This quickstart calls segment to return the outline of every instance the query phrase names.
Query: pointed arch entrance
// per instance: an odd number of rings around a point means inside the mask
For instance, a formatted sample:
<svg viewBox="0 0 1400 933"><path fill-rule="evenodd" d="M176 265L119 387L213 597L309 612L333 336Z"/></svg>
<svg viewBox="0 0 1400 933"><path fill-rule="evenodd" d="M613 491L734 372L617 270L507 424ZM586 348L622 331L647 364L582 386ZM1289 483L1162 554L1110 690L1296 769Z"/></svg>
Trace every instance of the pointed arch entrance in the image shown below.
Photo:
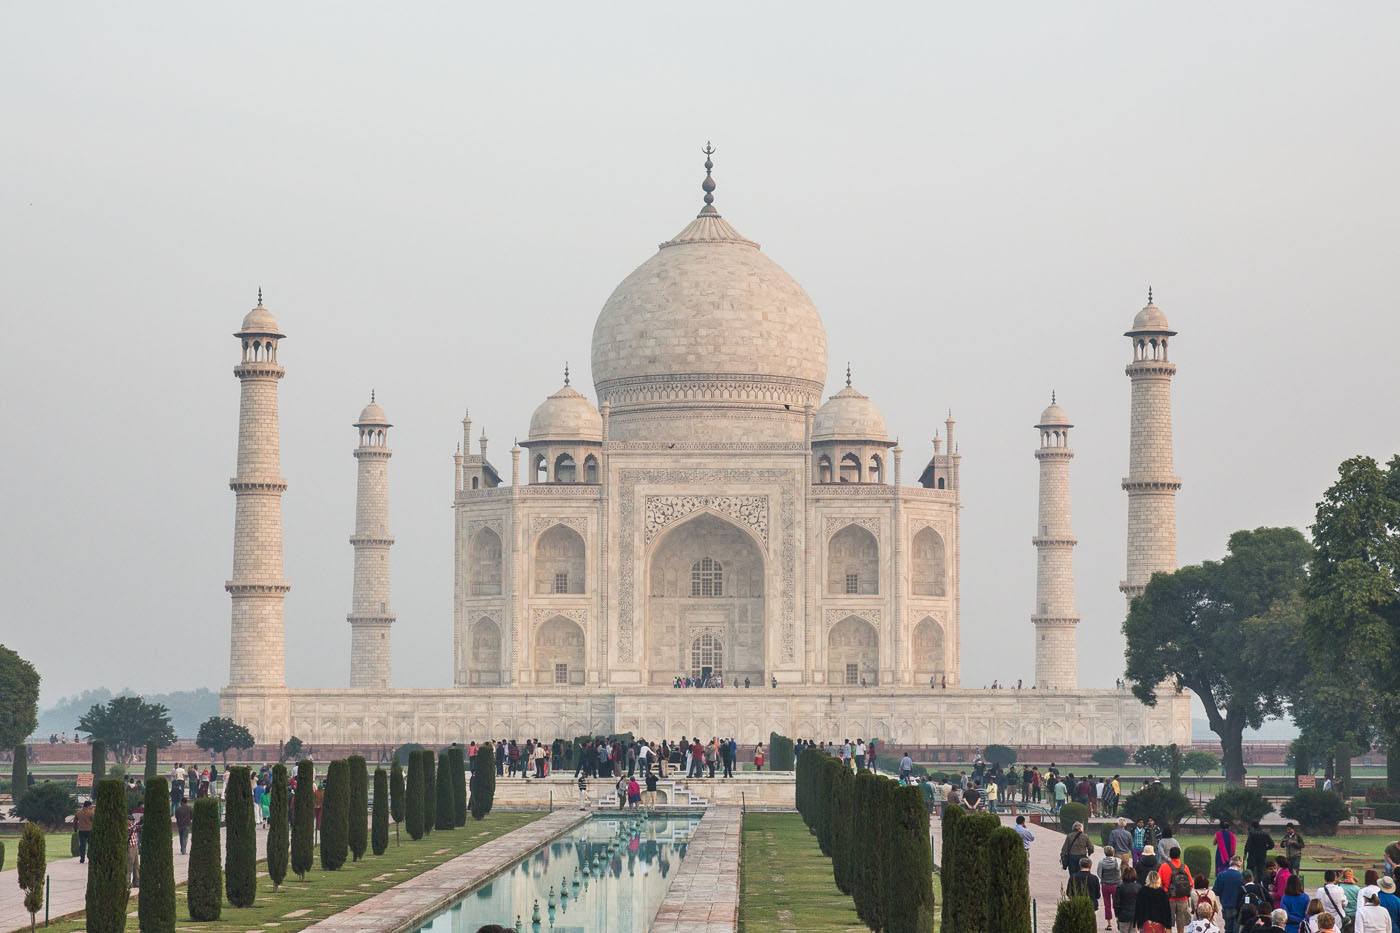
<svg viewBox="0 0 1400 933"><path fill-rule="evenodd" d="M878 684L879 666L879 638L875 627L867 621L856 616L849 616L832 626L827 638L828 682L833 685L858 686L862 684L872 686Z"/></svg>

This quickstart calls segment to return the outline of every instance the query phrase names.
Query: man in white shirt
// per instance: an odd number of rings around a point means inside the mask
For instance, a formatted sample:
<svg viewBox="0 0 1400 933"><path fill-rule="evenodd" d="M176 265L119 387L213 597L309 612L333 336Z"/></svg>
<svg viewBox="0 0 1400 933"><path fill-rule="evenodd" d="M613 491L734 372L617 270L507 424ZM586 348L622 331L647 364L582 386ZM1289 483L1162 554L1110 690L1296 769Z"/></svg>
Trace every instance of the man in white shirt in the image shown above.
<svg viewBox="0 0 1400 933"><path fill-rule="evenodd" d="M863 739L858 739L856 745L855 751L856 759L856 770L860 771L865 769L866 757L866 745Z"/></svg>
<svg viewBox="0 0 1400 933"><path fill-rule="evenodd" d="M1348 900L1344 889L1336 883L1337 873L1333 870L1325 870L1324 875L1324 885L1318 888L1314 898L1321 902L1325 911L1331 914L1336 920L1337 927L1339 931L1346 916Z"/></svg>
<svg viewBox="0 0 1400 933"><path fill-rule="evenodd" d="M1017 815L1013 829L1021 837L1025 850L1029 853L1031 846L1035 839L1035 835L1027 825L1026 817L1023 815Z"/></svg>

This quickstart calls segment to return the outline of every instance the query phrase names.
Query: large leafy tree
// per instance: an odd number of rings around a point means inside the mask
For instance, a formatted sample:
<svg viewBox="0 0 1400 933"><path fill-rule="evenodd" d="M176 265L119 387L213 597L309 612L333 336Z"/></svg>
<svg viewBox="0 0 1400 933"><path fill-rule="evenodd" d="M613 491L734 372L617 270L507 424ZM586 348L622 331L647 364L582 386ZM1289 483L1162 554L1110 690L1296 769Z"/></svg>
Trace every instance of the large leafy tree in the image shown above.
<svg viewBox="0 0 1400 933"><path fill-rule="evenodd" d="M1337 739L1336 759L1345 781L1350 757L1378 738L1387 746L1394 781L1400 753L1400 653L1395 647L1400 641L1400 454L1382 466L1370 457L1354 457L1340 464L1338 478L1318 503L1313 533L1316 556L1307 589L1309 600L1305 643L1315 661L1314 674L1301 683L1293 702L1294 716L1305 735L1326 735Z"/></svg>
<svg viewBox="0 0 1400 933"><path fill-rule="evenodd" d="M77 724L77 731L87 733L95 740L102 741L120 762L128 764L134 760L135 752L151 743L163 748L171 745L177 739L165 705L157 703L148 703L138 696L121 696L110 699L105 706L94 704Z"/></svg>
<svg viewBox="0 0 1400 933"><path fill-rule="evenodd" d="M1231 534L1225 558L1153 575L1144 592L1132 604L1123 627L1127 642L1127 675L1139 700L1155 706L1159 686L1167 684L1192 690L1202 702L1211 728L1220 738L1227 782L1241 785L1244 774L1242 746L1244 728L1258 728L1267 717L1283 712L1283 699L1306 665L1306 655L1296 650L1279 651L1280 646L1296 644L1302 625L1304 608L1302 593L1313 548L1300 532L1291 528L1263 528Z"/></svg>
<svg viewBox="0 0 1400 933"><path fill-rule="evenodd" d="M255 743L251 732L244 726L227 717L214 716L202 723L199 729L196 741L198 747L221 756L227 765L227 754L230 749L244 750L253 747Z"/></svg>
<svg viewBox="0 0 1400 933"><path fill-rule="evenodd" d="M12 749L21 744L36 730L40 677L33 665L12 650L0 643L0 748Z"/></svg>

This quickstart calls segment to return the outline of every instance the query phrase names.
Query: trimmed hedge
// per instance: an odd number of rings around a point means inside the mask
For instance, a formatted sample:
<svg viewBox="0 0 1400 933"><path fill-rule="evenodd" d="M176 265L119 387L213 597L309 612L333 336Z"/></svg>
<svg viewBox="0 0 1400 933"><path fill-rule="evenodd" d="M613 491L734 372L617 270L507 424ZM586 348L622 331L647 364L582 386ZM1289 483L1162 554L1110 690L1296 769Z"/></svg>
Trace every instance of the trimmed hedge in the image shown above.
<svg viewBox="0 0 1400 933"><path fill-rule="evenodd" d="M474 820L481 820L489 813L493 806L496 781L496 767L494 757L494 746L489 741L479 746L473 765L471 781L469 806L471 815Z"/></svg>
<svg viewBox="0 0 1400 933"><path fill-rule="evenodd" d="M368 820L369 816L368 775L367 763L362 756L354 755L347 758L349 785L348 835L349 850L353 861L359 861L363 856L368 846Z"/></svg>
<svg viewBox="0 0 1400 933"><path fill-rule="evenodd" d="M404 806L406 829L412 840L418 840L424 836L424 786L423 759L419 749L410 752L408 759L404 799Z"/></svg>
<svg viewBox="0 0 1400 933"><path fill-rule="evenodd" d="M445 749L439 753L436 768L435 804L435 829L446 831L455 827L455 803L452 785L451 758L449 751Z"/></svg>
<svg viewBox="0 0 1400 933"><path fill-rule="evenodd" d="M954 924L947 928L947 933L976 933L988 930L988 909L990 874L988 847L992 835L1001 825L998 817L989 813L968 813L958 827L956 861L951 861L946 850L944 856L944 876L956 880L944 897L953 904Z"/></svg>
<svg viewBox="0 0 1400 933"><path fill-rule="evenodd" d="M1297 822L1306 835L1336 836L1338 824L1350 816L1350 810L1346 802L1335 792L1319 788L1300 790L1281 807L1283 817Z"/></svg>
<svg viewBox="0 0 1400 933"><path fill-rule="evenodd" d="M255 903L257 883L256 828L252 795L250 769L245 766L234 766L227 770L225 789L225 848L224 865L226 898L233 907L250 907Z"/></svg>
<svg viewBox="0 0 1400 933"><path fill-rule="evenodd" d="M856 835L861 829L861 822L855 797L855 775L845 768L836 765L830 776L831 788L829 806L831 817L832 850L831 855L835 884L842 893L853 895L855 888L856 859L854 853Z"/></svg>
<svg viewBox="0 0 1400 933"><path fill-rule="evenodd" d="M883 916L885 829L885 812L882 790L878 785L885 780L866 770L854 776L853 810L857 826L850 836L849 857L851 861L852 893L858 916L873 930L884 929ZM843 781L838 778L831 786L832 797L841 792ZM836 835L833 831L833 854L836 848Z"/></svg>
<svg viewBox="0 0 1400 933"><path fill-rule="evenodd" d="M94 740L91 744L91 771L93 775L94 787L106 777L106 744L101 740Z"/></svg>
<svg viewBox="0 0 1400 933"><path fill-rule="evenodd" d="M771 771L793 771L795 767L795 748L793 740L774 731L770 736L768 762Z"/></svg>
<svg viewBox="0 0 1400 933"><path fill-rule="evenodd" d="M1061 900L1057 907L1053 927L1053 933L1097 933L1097 919L1094 909L1093 901L1085 895L1080 894Z"/></svg>
<svg viewBox="0 0 1400 933"><path fill-rule="evenodd" d="M376 768L373 788L371 847L373 854L377 856L381 855L387 850L388 840L389 805L388 800L388 776L383 768Z"/></svg>
<svg viewBox="0 0 1400 933"><path fill-rule="evenodd" d="M959 858L961 826L968 813L960 806L944 805L941 821L942 828L941 845L942 856L941 867L941 874L946 877L955 859ZM941 915L943 933L952 933L958 929L958 910L961 904L955 907L949 891L945 889Z"/></svg>
<svg viewBox="0 0 1400 933"><path fill-rule="evenodd" d="M1182 818L1194 811L1194 806L1189 799L1179 792L1161 784L1153 784L1146 788L1136 791L1126 798L1122 807L1122 815L1132 821L1151 819L1155 820L1158 826L1166 829L1175 828Z"/></svg>
<svg viewBox="0 0 1400 933"><path fill-rule="evenodd" d="M425 835L431 834L436 827L436 802L437 798L436 787L436 753L429 749L424 749L419 753L422 759L423 779L423 831Z"/></svg>
<svg viewBox="0 0 1400 933"><path fill-rule="evenodd" d="M143 933L174 933L176 916L175 879L173 865L171 819L171 796L168 782L165 778L153 777L146 781L145 788L143 819L140 837L140 886L138 896L139 930Z"/></svg>
<svg viewBox="0 0 1400 933"><path fill-rule="evenodd" d="M993 832L988 845L988 928L1007 933L1031 933L1031 901L1028 883L1028 859L1022 838L1011 828L1003 826Z"/></svg>
<svg viewBox="0 0 1400 933"><path fill-rule="evenodd" d="M1242 787L1226 787L1207 803L1204 813L1214 821L1226 820L1238 827L1246 827L1249 823L1262 820L1264 816L1274 812L1274 807L1257 789Z"/></svg>
<svg viewBox="0 0 1400 933"><path fill-rule="evenodd" d="M1210 848L1203 846L1188 846L1183 850L1182 859L1190 870L1193 879L1203 877L1209 880L1211 876L1214 858Z"/></svg>
<svg viewBox="0 0 1400 933"><path fill-rule="evenodd" d="M158 775L158 746L154 741L146 743L145 749L144 770L144 780L147 784ZM143 863L143 873L144 871L144 861Z"/></svg>
<svg viewBox="0 0 1400 933"><path fill-rule="evenodd" d="M12 803L17 806L28 788L27 753L27 745L19 744L13 748L13 759L10 788Z"/></svg>
<svg viewBox="0 0 1400 933"><path fill-rule="evenodd" d="M404 821L405 809L405 785L403 768L396 756L392 763L390 774L389 793L389 808L390 817L394 823L397 837L398 825Z"/></svg>
<svg viewBox="0 0 1400 933"><path fill-rule="evenodd" d="M920 788L900 785L885 778L879 778L887 787L887 838L875 843L885 847L884 894L886 930L890 933L932 933L936 911L932 882L932 858L928 813ZM1016 928L994 925L990 928L1017 933ZM1027 884L1024 870L1021 883Z"/></svg>
<svg viewBox="0 0 1400 933"><path fill-rule="evenodd" d="M467 793L465 751L463 747L454 743L449 749L449 770L451 775L453 827L460 827L465 825L467 817Z"/></svg>
<svg viewBox="0 0 1400 933"><path fill-rule="evenodd" d="M266 846L268 874L276 892L285 879L289 865L289 847L290 825L289 818L288 773L285 765L279 763L273 767L271 775L268 829Z"/></svg>
<svg viewBox="0 0 1400 933"><path fill-rule="evenodd" d="M316 823L315 818L315 789L314 764L308 760L302 760L298 765L291 833L291 869L302 881L313 865Z"/></svg>
<svg viewBox="0 0 1400 933"><path fill-rule="evenodd" d="M1089 814L1088 808L1082 804L1076 803L1066 803L1059 811L1058 818L1062 832L1067 834L1072 831L1073 824L1078 821L1087 825Z"/></svg>
<svg viewBox="0 0 1400 933"><path fill-rule="evenodd" d="M88 930L92 933L124 933L129 896L128 879L128 818L125 787L122 781L112 779L98 782L96 792L96 807L88 851L88 866L85 905Z"/></svg>
<svg viewBox="0 0 1400 933"><path fill-rule="evenodd" d="M192 827L193 833L188 871L187 904L191 919L203 922L219 920L223 899L223 884L219 840L219 807L217 799L205 796L194 801Z"/></svg>
<svg viewBox="0 0 1400 933"><path fill-rule="evenodd" d="M330 762L323 796L321 828L320 863L323 870L334 871L342 867L347 858L351 799L349 769L348 764L343 758Z"/></svg>

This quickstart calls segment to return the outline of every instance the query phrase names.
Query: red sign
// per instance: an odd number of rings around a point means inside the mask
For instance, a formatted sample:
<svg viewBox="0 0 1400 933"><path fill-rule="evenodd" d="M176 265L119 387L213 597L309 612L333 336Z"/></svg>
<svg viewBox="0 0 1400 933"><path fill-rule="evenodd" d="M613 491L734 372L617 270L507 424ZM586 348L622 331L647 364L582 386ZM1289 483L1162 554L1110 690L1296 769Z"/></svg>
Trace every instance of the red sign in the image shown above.
<svg viewBox="0 0 1400 933"><path fill-rule="evenodd" d="M1316 789L1316 777L1312 775L1297 775L1297 786L1301 789Z"/></svg>
<svg viewBox="0 0 1400 933"><path fill-rule="evenodd" d="M76 780L76 788L93 788L93 772L77 773Z"/></svg>

